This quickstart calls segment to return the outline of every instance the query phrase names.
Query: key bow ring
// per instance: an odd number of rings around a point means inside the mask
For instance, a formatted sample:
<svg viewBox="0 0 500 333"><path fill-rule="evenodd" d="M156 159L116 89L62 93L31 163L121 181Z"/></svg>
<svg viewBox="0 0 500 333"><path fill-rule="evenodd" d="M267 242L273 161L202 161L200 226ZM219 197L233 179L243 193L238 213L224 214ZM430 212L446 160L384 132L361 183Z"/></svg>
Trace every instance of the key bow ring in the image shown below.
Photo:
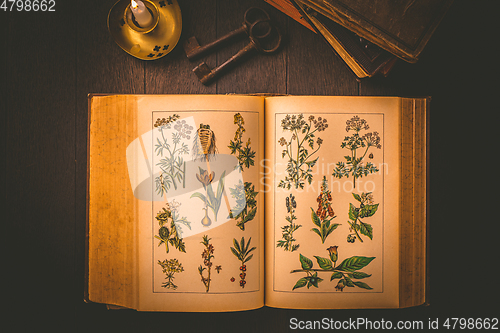
<svg viewBox="0 0 500 333"><path fill-rule="evenodd" d="M276 24L271 20L269 15L265 10L255 7L251 7L244 12L244 21L240 27L232 31L212 42L203 46L199 45L195 37L189 38L184 44L184 49L189 60L192 60L217 49L231 41L242 36L248 36L249 40L248 44L230 58L216 68L211 69L204 61L192 70L203 84L208 85L234 65L253 51L265 54L270 54L278 51L282 43L282 33Z"/></svg>
<svg viewBox="0 0 500 333"><path fill-rule="evenodd" d="M249 26L248 34L250 39L252 43L254 43L257 50L262 53L268 53L268 54L276 52L280 48L282 41L282 35L278 27L269 19L258 19ZM256 29L262 29L262 25L263 26L268 28L263 30L266 31L260 35ZM273 31L274 28L275 34L271 34Z"/></svg>

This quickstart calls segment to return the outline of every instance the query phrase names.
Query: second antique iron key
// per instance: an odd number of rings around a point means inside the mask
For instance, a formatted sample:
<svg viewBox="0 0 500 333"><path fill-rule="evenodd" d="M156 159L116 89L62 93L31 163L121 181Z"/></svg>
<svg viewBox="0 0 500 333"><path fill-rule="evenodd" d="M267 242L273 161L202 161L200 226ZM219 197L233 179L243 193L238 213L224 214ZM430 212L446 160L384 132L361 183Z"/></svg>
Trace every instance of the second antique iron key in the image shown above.
<svg viewBox="0 0 500 333"><path fill-rule="evenodd" d="M266 19L267 20L259 20L253 23L249 28L249 34L250 42L233 56L215 69L210 69L208 65L204 62L203 62L192 70L203 84L208 85L215 79L246 55L255 50L262 53L274 53L280 48L282 36L277 27L271 25L270 21ZM269 33L256 37L253 32L256 27L264 24L268 24L270 31L273 27L276 31L276 40L270 48L263 48L261 42L271 35Z"/></svg>
<svg viewBox="0 0 500 333"><path fill-rule="evenodd" d="M247 9L244 15L244 21L241 27L230 32L214 41L203 46L200 46L197 40L194 36L186 40L183 46L186 54L189 60L193 60L213 51L231 41L242 36L249 34L250 26L254 23L261 20L269 20L270 18L268 13L262 9L255 7ZM271 32L269 30L258 37L264 37Z"/></svg>

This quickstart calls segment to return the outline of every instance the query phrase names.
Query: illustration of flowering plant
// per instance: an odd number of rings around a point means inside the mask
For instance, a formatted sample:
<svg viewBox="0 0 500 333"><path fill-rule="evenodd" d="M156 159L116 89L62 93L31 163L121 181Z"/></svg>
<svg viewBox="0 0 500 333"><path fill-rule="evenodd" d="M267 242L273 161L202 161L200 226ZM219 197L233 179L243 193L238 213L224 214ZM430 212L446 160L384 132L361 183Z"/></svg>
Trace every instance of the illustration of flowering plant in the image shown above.
<svg viewBox="0 0 500 333"><path fill-rule="evenodd" d="M204 235L201 243L205 246L205 248L201 255L204 260L203 265L198 266L198 270L201 277L201 279L206 289L207 294L209 291L211 279L211 269L213 265L212 261L211 261L214 256L214 247L210 242L211 238L206 235ZM205 269L207 272L207 277L204 276Z"/></svg>
<svg viewBox="0 0 500 333"><path fill-rule="evenodd" d="M306 180L310 185L312 181L312 167L316 164L318 157L312 160L312 156L317 153L324 141L318 137L316 141L314 140L315 134L313 133L323 131L328 127L327 120L321 117L315 118L313 115L309 116L307 122L304 118L303 113L298 115L286 115L280 124L284 131L288 131L292 132L291 139L287 141L283 136L278 140L279 144L285 148L282 152L282 158L286 157L288 161L286 169L287 175L284 180L280 180L278 187L289 189L293 186L296 188L303 188Z"/></svg>
<svg viewBox="0 0 500 333"><path fill-rule="evenodd" d="M248 168L254 165L254 159L256 154L257 153L250 148L251 141L249 137L247 141L244 145L243 143L242 136L245 131L244 124L244 120L240 113L234 114L234 122L238 127L235 133L234 140L230 140L229 148L232 154L236 156L239 162L240 171L245 167Z"/></svg>
<svg viewBox="0 0 500 333"><path fill-rule="evenodd" d="M205 210L205 216L201 222L203 226L210 226L212 222L208 215L208 208L210 208L214 214L215 221L217 221L217 217L218 213L221 203L224 190L224 184L225 172L224 170L219 180L217 189L217 193L214 193L212 186L212 182L214 178L215 174L213 171L209 174L208 171L203 169L199 167L200 173L195 175L199 182L201 182L205 190L205 194L199 193L201 192L196 192L191 195L191 198L196 197L200 199L204 202L205 206L203 209Z"/></svg>
<svg viewBox="0 0 500 333"><path fill-rule="evenodd" d="M230 188L230 193L232 197L236 199L236 204L231 210L228 217L236 220L236 224L241 230L245 230L245 224L255 218L257 210L257 201L255 198L258 192L256 192L252 183L248 182L243 183L240 179L239 184L236 184L234 188Z"/></svg>
<svg viewBox="0 0 500 333"><path fill-rule="evenodd" d="M373 238L373 229L371 225L365 222L361 221L361 218L367 218L373 216L376 212L378 208L379 204L373 204L373 196L371 192L367 192L360 195L353 193L353 197L360 203L360 207L356 207L350 202L349 211L349 219L350 231L354 233L347 235L347 242L351 243L355 242L356 238L363 242L360 233L368 237L372 240Z"/></svg>
<svg viewBox="0 0 500 333"><path fill-rule="evenodd" d="M179 273L184 271L184 269L181 263L176 259L169 259L171 260L166 260L162 261L158 260L158 264L162 267L163 272L166 276L167 281L162 283L162 287L175 290L179 287L173 283L175 273Z"/></svg>
<svg viewBox="0 0 500 333"><path fill-rule="evenodd" d="M369 149L372 147L379 149L382 147L380 143L381 140L378 131L367 133L362 136L359 135L360 130L369 130L369 125L365 119L360 119L357 115L346 121L346 132L353 131L355 132L350 136L346 136L341 144L340 148L345 148L351 151L352 154L344 156L346 162L338 162L332 174L335 177L339 178L353 176L353 187L356 187L356 179L379 171L377 167L370 162L365 163L364 165L363 160Z"/></svg>
<svg viewBox="0 0 500 333"><path fill-rule="evenodd" d="M299 258L302 269L292 270L290 273L305 272L306 276L299 279L291 290L293 290L304 287L310 288L312 286L318 288L318 284L324 280L318 276L318 272L331 273L330 282L339 279L335 288L338 291L342 291L346 287L357 287L365 289L374 289L364 282L355 280L365 279L372 275L358 271L370 263L375 257L354 256L343 260L339 265L335 265L338 260L338 246L330 246L327 250L329 253L329 258L314 256L320 268L315 270L313 267L313 261L306 257L300 254Z"/></svg>
<svg viewBox="0 0 500 333"><path fill-rule="evenodd" d="M290 215L285 217L286 221L290 224L281 227L282 231L282 239L277 241L277 247L281 247L286 251L292 252L298 249L300 245L298 244L292 244L297 240L293 236L294 232L302 226L294 223L297 218L294 214L297 207L295 197L291 194L286 197L285 204L286 202L287 211Z"/></svg>
<svg viewBox="0 0 500 333"><path fill-rule="evenodd" d="M186 165L182 155L189 154L189 146L185 143L181 142L182 139L190 139L191 132L194 128L185 122L185 120L177 120L181 117L175 114L166 118L158 119L154 125L161 134L161 141L158 137L155 146L155 151L158 156L162 156L158 164L161 171L160 175L155 178L156 188L157 193L161 195L167 192L172 185L176 190L179 182L182 186L185 187L185 175ZM165 136L164 130L171 128L172 122L176 121L174 126L175 132L172 133L172 140L170 143Z"/></svg>
<svg viewBox="0 0 500 333"><path fill-rule="evenodd" d="M182 230L181 225L184 225L191 229L190 223L186 217L179 217L178 208L181 205L174 200L170 204L168 203L157 214L155 218L158 222L160 227L156 236L154 237L160 240L158 246L165 244L167 254L169 251L169 244L173 246L180 251L185 253L186 251L184 242L182 238Z"/></svg>
<svg viewBox="0 0 500 333"><path fill-rule="evenodd" d="M324 243L326 239L340 224L331 224L331 221L336 217L331 205L332 198L331 193L328 189L328 185L325 175L322 181L321 189L321 193L316 200L318 203L318 207L316 211L311 207L311 217L312 221L317 227L310 230L314 232L321 238L322 243Z"/></svg>
<svg viewBox="0 0 500 333"><path fill-rule="evenodd" d="M242 237L239 243L236 239L233 239L234 248L230 247L231 251L241 263L240 270L240 286L244 289L246 282L245 280L246 276L246 267L245 263L252 259L253 254L249 254L257 248L255 247L250 248L251 237L245 245L244 237Z"/></svg>

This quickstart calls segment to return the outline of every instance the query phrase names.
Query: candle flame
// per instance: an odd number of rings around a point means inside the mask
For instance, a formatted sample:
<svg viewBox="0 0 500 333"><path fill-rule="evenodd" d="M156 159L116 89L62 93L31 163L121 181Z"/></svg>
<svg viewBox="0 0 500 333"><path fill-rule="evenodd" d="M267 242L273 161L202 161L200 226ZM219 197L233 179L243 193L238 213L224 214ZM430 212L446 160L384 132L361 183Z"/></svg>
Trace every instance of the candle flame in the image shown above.
<svg viewBox="0 0 500 333"><path fill-rule="evenodd" d="M136 9L138 6L137 2L133 0L131 0L131 7L134 9Z"/></svg>

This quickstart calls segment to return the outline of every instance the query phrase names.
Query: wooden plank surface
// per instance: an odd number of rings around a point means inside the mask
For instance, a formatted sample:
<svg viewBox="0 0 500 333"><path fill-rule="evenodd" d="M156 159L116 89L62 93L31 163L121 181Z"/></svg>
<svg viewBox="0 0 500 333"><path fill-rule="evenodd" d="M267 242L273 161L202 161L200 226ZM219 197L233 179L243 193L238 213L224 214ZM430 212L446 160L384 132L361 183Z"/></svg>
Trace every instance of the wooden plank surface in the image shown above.
<svg viewBox="0 0 500 333"><path fill-rule="evenodd" d="M183 14L183 29L179 43L174 50L161 59L154 61L145 62L145 92L149 94L212 94L216 93L216 86L214 85L207 87L201 84L192 70L199 62L189 62L182 47L183 42L192 36L196 36L199 43L204 43L216 39L216 28L214 21L216 14L216 0L208 0L206 1L180 1L179 5ZM208 56L209 62L216 59L215 53Z"/></svg>
<svg viewBox="0 0 500 333"><path fill-rule="evenodd" d="M2 12L1 20L7 19L8 30L2 30L8 46L1 51L6 53L7 76L3 77L6 108L1 111L5 116L5 153L2 157L6 162L4 173L6 178L3 199L6 214L1 218L8 228L4 235L4 254L14 259L5 271L9 281L5 281L8 295L15 296L9 304L9 308L22 308L25 313L30 313L30 320L39 323L40 327L50 324L52 318L39 310L43 304L49 303L53 313L65 318L74 316L72 303L75 295L74 272L76 264L74 255L75 245L75 117L76 53L76 23L68 14L74 12L74 6L68 3L58 3L58 11L49 13L17 12L6 14ZM19 323L26 322L26 318L21 317Z"/></svg>
<svg viewBox="0 0 500 333"><path fill-rule="evenodd" d="M318 320L325 318L344 320L357 317L420 320L448 316L488 317L497 316L494 308L481 306L499 297L498 292L481 292L484 286L463 278L445 278L467 264L490 265L497 232L493 223L478 229L469 225L478 219L478 207L490 207L483 186L490 184L487 179L464 181L465 165L493 155L492 146L483 142L495 142L487 125L494 124L496 82L490 83L499 71L493 46L496 30L495 6L490 2L474 8L468 1L456 1L428 44L418 63L411 65L400 61L387 78L379 77L358 81L320 38L261 1L198 0L180 2L184 19L182 40L195 34L202 45L240 25L244 9L255 5L267 9L287 33L287 43L279 54L267 57L254 56L210 87L202 86L190 70L199 62L188 62L180 45L168 56L153 62L145 62L129 56L114 43L106 28L106 17L115 0L89 0L71 3L56 1L56 12L0 12L2 57L1 78L2 137L3 201L6 222L8 293L9 314L23 328L61 328L66 331L157 331L170 329L169 324L186 331L221 332L289 331L289 319ZM252 93L256 92L323 95L431 95L431 249L431 306L403 311L307 311L264 308L249 312L206 314L172 313L139 313L131 311L107 311L103 306L83 303L84 248L86 200L87 93ZM236 44L204 58L211 67L220 64L242 46ZM470 183L473 189L463 187Z"/></svg>
<svg viewBox="0 0 500 333"><path fill-rule="evenodd" d="M220 79L217 82L217 93L263 93L286 94L286 62L287 46L285 41L283 41L283 46L278 53L269 55L254 52L248 58L241 62ZM251 7L258 7L264 9L268 12L272 19L276 21L279 29L286 29L287 18L274 8L260 0L244 1L218 0L217 3L217 14L216 21L218 38L242 25L245 11ZM206 62L210 66L219 66L238 52L242 48L250 42L246 37L220 50L217 54L217 64Z"/></svg>
<svg viewBox="0 0 500 333"><path fill-rule="evenodd" d="M323 40L320 36L305 28L300 24L294 21L290 20L288 35L290 36L290 43L287 62L287 93L294 95L358 95L358 84L355 77L342 61Z"/></svg>

